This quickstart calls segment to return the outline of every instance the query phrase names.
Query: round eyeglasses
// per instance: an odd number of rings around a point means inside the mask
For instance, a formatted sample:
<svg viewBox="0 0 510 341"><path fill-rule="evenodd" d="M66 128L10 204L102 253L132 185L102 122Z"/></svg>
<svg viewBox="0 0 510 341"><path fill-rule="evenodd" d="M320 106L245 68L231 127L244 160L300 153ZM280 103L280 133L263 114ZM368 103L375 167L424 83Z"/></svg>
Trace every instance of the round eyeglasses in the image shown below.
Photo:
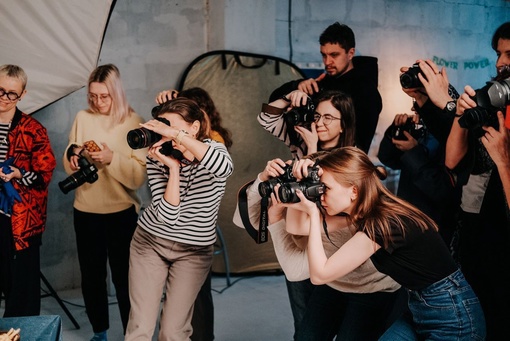
<svg viewBox="0 0 510 341"><path fill-rule="evenodd" d="M103 103L109 100L111 98L109 94L103 94L99 95L91 93L88 94L88 99L94 102L98 102L100 99Z"/></svg>
<svg viewBox="0 0 510 341"><path fill-rule="evenodd" d="M341 120L341 118L332 116L333 115L327 114L321 115L320 113L316 112L314 114L314 122L317 123L322 117L323 123L324 125L328 125L334 120Z"/></svg>
<svg viewBox="0 0 510 341"><path fill-rule="evenodd" d="M14 92L7 92L5 89L1 88L0 89L0 97L2 97L5 95L9 100L13 102L19 99L21 96Z"/></svg>

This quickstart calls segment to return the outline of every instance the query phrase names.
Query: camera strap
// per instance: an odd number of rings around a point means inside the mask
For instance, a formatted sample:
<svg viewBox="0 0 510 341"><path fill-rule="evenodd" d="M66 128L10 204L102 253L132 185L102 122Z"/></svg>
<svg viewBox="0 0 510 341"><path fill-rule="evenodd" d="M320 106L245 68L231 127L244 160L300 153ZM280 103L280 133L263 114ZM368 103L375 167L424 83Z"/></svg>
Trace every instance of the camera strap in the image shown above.
<svg viewBox="0 0 510 341"><path fill-rule="evenodd" d="M268 230L267 232L268 218L267 211L269 198L263 197L261 201L261 211L259 225L259 230L255 229L251 223L249 218L247 198L247 189L254 183L254 179L240 188L238 194L238 205L239 211L243 225L248 233L257 244L265 243L268 239Z"/></svg>

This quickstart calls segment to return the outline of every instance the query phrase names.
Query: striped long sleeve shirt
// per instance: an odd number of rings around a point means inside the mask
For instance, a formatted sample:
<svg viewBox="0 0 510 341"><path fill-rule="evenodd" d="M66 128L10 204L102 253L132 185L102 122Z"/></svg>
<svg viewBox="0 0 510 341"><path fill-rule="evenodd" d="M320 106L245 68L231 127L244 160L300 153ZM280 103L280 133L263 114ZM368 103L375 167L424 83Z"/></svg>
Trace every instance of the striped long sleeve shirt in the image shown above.
<svg viewBox="0 0 510 341"><path fill-rule="evenodd" d="M284 118L284 110L273 107L267 104L264 104L261 112L258 116L258 121L261 126L288 146L292 155L293 159L300 159L307 154L307 147L305 142L300 136L296 134L297 141L296 145L291 143L291 139L288 133L288 128ZM280 112L279 114L275 114L276 112Z"/></svg>
<svg viewBox="0 0 510 341"><path fill-rule="evenodd" d="M206 153L200 163L182 167L180 173L180 204L176 206L172 205L163 198L169 178L169 169L162 164L148 157L147 162L148 181L152 195L152 202L143 212L138 222L139 226L148 232L162 238L191 245L203 246L212 245L216 240L216 225L220 203L225 191L226 181L233 171L233 162L225 146L212 140L203 141L210 145Z"/></svg>

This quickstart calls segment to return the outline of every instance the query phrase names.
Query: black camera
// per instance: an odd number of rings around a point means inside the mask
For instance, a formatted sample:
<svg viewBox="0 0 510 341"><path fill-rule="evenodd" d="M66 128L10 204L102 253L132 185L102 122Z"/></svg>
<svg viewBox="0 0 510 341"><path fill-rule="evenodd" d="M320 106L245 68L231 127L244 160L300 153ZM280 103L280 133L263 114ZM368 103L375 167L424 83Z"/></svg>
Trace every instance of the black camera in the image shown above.
<svg viewBox="0 0 510 341"><path fill-rule="evenodd" d="M413 118L409 116L404 125L397 126L393 124L390 130L390 136L397 140L408 140L404 133L406 130L414 139L418 140L424 137L426 133L426 128L421 119L418 123L414 123Z"/></svg>
<svg viewBox="0 0 510 341"><path fill-rule="evenodd" d="M162 137L161 135L143 127L135 129L128 132L127 137L127 141L129 145L132 149L138 149L145 148L150 146L161 139ZM170 126L170 122L166 119L162 117L158 117L155 119Z"/></svg>
<svg viewBox="0 0 510 341"><path fill-rule="evenodd" d="M274 189L277 184L282 184L290 182L296 181L296 179L292 173L292 165L287 164L283 169L285 172L277 177L271 178L269 180L262 182L258 185L259 194L263 197L269 198Z"/></svg>
<svg viewBox="0 0 510 341"><path fill-rule="evenodd" d="M98 178L98 170L96 166L92 164L84 157L80 156L78 160L78 164L80 169L62 181L58 183L60 190L65 194L87 182L91 184L95 182Z"/></svg>
<svg viewBox="0 0 510 341"><path fill-rule="evenodd" d="M421 70L418 63L415 63L405 72L400 75L400 82L402 87L406 89L423 87L423 85L418 76L421 72Z"/></svg>
<svg viewBox="0 0 510 341"><path fill-rule="evenodd" d="M300 201L300 200L296 193L297 190L301 190L306 198L309 200L316 202L320 201L320 197L325 193L325 186L320 180L318 173L319 168L315 166L308 168L308 175L299 182L288 182L281 185L278 192L279 198L281 202L286 203L296 203Z"/></svg>
<svg viewBox="0 0 510 341"><path fill-rule="evenodd" d="M490 81L483 87L477 90L473 100L477 103L477 107L468 109L467 108L458 122L461 127L474 131L477 136L483 136L485 132L483 131L482 126L491 126L499 130L499 124L496 112L501 111L505 114L505 108L510 102L510 79L506 79L501 81Z"/></svg>
<svg viewBox="0 0 510 341"><path fill-rule="evenodd" d="M313 121L314 123L315 106L312 100L308 99L306 104L299 107L292 108L292 109L285 113L284 118L287 125L292 126L310 126Z"/></svg>

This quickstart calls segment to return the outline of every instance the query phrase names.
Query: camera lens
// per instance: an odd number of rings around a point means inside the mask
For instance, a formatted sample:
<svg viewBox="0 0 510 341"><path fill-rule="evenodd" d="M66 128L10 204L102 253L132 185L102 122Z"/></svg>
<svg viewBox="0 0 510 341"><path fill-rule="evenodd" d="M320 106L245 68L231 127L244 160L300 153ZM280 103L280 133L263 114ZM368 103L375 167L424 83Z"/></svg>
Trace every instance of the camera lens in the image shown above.
<svg viewBox="0 0 510 341"><path fill-rule="evenodd" d="M400 82L402 87L406 89L413 88L418 88L423 86L423 85L418 77L418 75L421 71L421 70L418 64L413 64L407 71L400 75Z"/></svg>
<svg viewBox="0 0 510 341"><path fill-rule="evenodd" d="M129 131L127 135L127 141L129 145L132 149L139 149L148 147L161 139L161 135L154 132L145 128L140 128Z"/></svg>
<svg viewBox="0 0 510 341"><path fill-rule="evenodd" d="M98 170L95 165L91 164L85 157L78 158L78 164L80 169L62 181L58 183L60 190L65 194L69 193L70 191L75 189L87 182L91 184L98 180Z"/></svg>
<svg viewBox="0 0 510 341"><path fill-rule="evenodd" d="M295 191L301 187L299 183L295 182L292 183L287 183L282 185L279 189L278 194L280 199L282 203L296 203L300 201L300 200Z"/></svg>

